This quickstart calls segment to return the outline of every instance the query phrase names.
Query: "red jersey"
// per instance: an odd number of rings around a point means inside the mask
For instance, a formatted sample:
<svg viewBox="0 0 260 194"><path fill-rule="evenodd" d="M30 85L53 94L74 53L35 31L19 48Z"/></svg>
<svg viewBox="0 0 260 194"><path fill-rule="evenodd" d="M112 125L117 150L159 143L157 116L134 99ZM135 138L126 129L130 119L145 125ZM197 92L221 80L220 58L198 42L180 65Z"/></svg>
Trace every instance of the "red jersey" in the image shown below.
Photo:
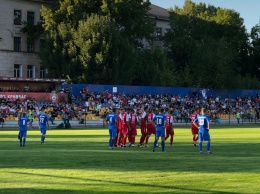
<svg viewBox="0 0 260 194"><path fill-rule="evenodd" d="M193 123L193 121L197 118L198 114L197 113L193 113L192 115L191 113L190 120L191 118L191 123Z"/></svg>
<svg viewBox="0 0 260 194"><path fill-rule="evenodd" d="M140 118L142 118L141 123L141 127L140 125L141 129L144 128L146 128L147 117L147 113L145 111L142 113L142 117Z"/></svg>
<svg viewBox="0 0 260 194"><path fill-rule="evenodd" d="M123 127L122 118L122 114L119 114L118 117L118 123L117 127L118 129L122 129Z"/></svg>
<svg viewBox="0 0 260 194"><path fill-rule="evenodd" d="M169 113L166 117L166 127L171 127L173 122L173 118Z"/></svg>
<svg viewBox="0 0 260 194"><path fill-rule="evenodd" d="M128 127L127 123L129 120L129 115L125 112L124 114L123 112L122 119L122 125L123 129L128 129Z"/></svg>
<svg viewBox="0 0 260 194"><path fill-rule="evenodd" d="M154 114L153 113L149 113L147 117L147 129L149 127L153 127L154 126L153 123Z"/></svg>
<svg viewBox="0 0 260 194"><path fill-rule="evenodd" d="M131 113L130 116L130 127L132 128L136 128L137 123L138 119L136 114L135 113Z"/></svg>
<svg viewBox="0 0 260 194"><path fill-rule="evenodd" d="M193 121L197 118L198 114L197 113L193 113L193 115L192 113L190 117L191 121L191 125L195 127L196 127L193 123Z"/></svg>

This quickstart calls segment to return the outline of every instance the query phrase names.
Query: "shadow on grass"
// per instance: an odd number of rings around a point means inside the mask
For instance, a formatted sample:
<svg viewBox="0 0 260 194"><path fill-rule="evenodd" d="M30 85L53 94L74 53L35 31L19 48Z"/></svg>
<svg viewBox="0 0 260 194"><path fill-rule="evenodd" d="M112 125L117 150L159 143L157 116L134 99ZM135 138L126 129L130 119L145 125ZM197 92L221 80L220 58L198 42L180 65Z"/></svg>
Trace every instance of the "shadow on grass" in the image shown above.
<svg viewBox="0 0 260 194"><path fill-rule="evenodd" d="M0 168L27 168L32 169L36 168L49 169L85 169L101 171L154 171L177 172L211 172L215 173L230 172L260 172L260 168L258 164L260 163L260 158L258 150L260 146L260 143L232 143L212 144L213 155L204 154L200 155L197 148L194 148L193 145L185 143L176 143L174 147L166 147L167 153L162 153L160 147L153 153L151 147L147 148L124 148L126 149L116 148L113 150L108 150L107 143L78 141L66 141L62 142L56 141L48 141L47 137L46 145L41 145L37 142L28 142L25 148L18 147L18 140L16 145L9 146L15 142L7 142L6 147L2 141L0 144ZM206 146L204 143L203 147L204 151Z"/></svg>
<svg viewBox="0 0 260 194"><path fill-rule="evenodd" d="M227 192L217 191L215 190L212 191L200 189L189 188L188 189L186 185L185 188L181 187L173 186L162 185L154 184L143 183L129 182L124 181L104 180L88 178L70 177L55 175L49 175L37 173L14 172L10 172L10 173L22 175L36 176L40 176L44 177L62 179L67 179L79 181L93 182L97 182L100 185L118 185L118 187L123 186L127 186L133 188L137 187L146 188L149 190L153 191L153 189L160 189L165 190L163 189L172 190L176 190L177 193L188 193L186 192L193 193L206 193L223 194ZM104 192L96 191L96 192L92 190L91 193L109 193L110 192L105 191ZM136 190L135 192L131 191L130 193L140 193L140 191ZM123 192L118 192L110 191L111 194L112 193L121 193ZM237 192L228 192L228 193L233 194L236 194ZM83 191L88 193L88 190ZM129 192L125 192L124 190L124 194ZM60 192L59 189L58 192ZM174 191L170 192L173 193L173 192ZM163 192L161 193L166 193L164 192Z"/></svg>

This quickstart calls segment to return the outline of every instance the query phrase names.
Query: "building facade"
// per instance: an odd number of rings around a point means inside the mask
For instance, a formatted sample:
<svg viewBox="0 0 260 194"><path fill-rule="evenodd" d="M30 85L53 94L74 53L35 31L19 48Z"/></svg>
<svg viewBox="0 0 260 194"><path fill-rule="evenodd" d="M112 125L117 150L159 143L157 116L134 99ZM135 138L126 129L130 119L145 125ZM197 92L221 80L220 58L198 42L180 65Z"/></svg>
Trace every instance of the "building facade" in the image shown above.
<svg viewBox="0 0 260 194"><path fill-rule="evenodd" d="M47 7L52 7L54 0L0 0L0 71L0 77L30 78L44 78L47 71L41 65L39 56L40 46L44 39L43 36L31 43L28 43L28 35L20 31L24 26L24 22L30 23L34 25L41 21L40 9L43 5ZM155 39L152 43L144 40L144 49L153 49L158 46L161 47L163 46L161 39L170 27L169 26L169 14L167 10L158 6L151 4L151 10L147 13L148 17L152 18L156 20L156 26Z"/></svg>
<svg viewBox="0 0 260 194"><path fill-rule="evenodd" d="M169 13L167 9L163 8L153 4L150 5L150 10L148 11L147 16L156 21L156 29L154 33L154 40L151 42L144 41L144 48L147 49L154 49L157 47L163 48L163 43L162 39L163 37L167 32L170 28Z"/></svg>
<svg viewBox="0 0 260 194"><path fill-rule="evenodd" d="M33 42L29 43L27 42L28 36L24 33L20 31L24 26L24 22L33 24L37 24L41 19L40 10L43 4L44 5L49 8L52 4L52 1L48 0L0 0L0 66L0 76L23 78L44 78L46 71L40 64L39 54L40 48L40 44L43 39L43 36Z"/></svg>

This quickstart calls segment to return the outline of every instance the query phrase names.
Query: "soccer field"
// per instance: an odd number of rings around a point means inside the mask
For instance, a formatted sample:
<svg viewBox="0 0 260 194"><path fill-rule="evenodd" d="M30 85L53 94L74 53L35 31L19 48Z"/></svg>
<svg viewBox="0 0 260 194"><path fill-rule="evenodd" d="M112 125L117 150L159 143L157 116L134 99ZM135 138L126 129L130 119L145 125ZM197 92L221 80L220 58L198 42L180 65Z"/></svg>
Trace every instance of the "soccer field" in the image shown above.
<svg viewBox="0 0 260 194"><path fill-rule="evenodd" d="M26 147L20 147L17 138L17 131L5 130L0 130L0 193L116 193L120 194L129 193L249 193L260 193L260 128L244 126L228 127L219 126L211 129L212 147L213 155L200 155L198 149L193 146L190 128L175 128L174 146L170 148L167 140L166 153L161 152L159 147L154 153L151 149L153 138L150 139L149 148L116 148L112 150L108 150L108 130L104 129L70 130L48 130L46 138L46 144L40 145L40 131L28 131ZM204 142L203 146L204 152L206 147Z"/></svg>

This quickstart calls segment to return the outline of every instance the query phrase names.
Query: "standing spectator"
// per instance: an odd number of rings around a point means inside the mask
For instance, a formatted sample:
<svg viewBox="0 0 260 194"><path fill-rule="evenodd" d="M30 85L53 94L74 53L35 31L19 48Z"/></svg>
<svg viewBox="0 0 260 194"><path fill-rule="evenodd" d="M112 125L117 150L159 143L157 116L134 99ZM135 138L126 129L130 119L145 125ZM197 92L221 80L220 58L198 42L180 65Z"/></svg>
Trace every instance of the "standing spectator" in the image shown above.
<svg viewBox="0 0 260 194"><path fill-rule="evenodd" d="M32 110L30 108L28 115L30 122L29 121L29 126L32 130L33 129L32 125L34 117L33 114Z"/></svg>
<svg viewBox="0 0 260 194"><path fill-rule="evenodd" d="M23 91L25 92L29 92L29 87L28 82L24 87Z"/></svg>
<svg viewBox="0 0 260 194"><path fill-rule="evenodd" d="M237 124L239 125L240 123L241 114L238 109L236 113Z"/></svg>

